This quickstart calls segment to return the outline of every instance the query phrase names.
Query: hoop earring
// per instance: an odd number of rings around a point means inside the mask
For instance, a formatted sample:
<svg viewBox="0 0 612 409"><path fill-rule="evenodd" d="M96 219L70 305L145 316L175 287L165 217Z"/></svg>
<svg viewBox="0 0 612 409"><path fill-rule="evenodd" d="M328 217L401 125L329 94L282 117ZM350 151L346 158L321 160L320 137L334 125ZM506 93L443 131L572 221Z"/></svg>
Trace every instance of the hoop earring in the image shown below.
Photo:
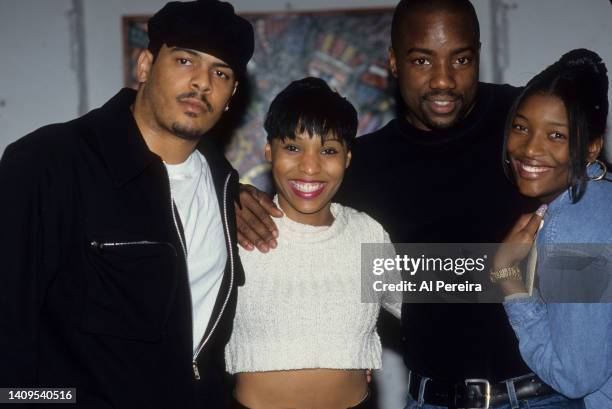
<svg viewBox="0 0 612 409"><path fill-rule="evenodd" d="M595 163L597 163L601 169L601 173L598 175L593 177L589 176L589 179L592 180L597 181L601 180L606 176L607 172L607 167L604 162L601 161L597 159L595 159L587 164L587 176L589 167Z"/></svg>

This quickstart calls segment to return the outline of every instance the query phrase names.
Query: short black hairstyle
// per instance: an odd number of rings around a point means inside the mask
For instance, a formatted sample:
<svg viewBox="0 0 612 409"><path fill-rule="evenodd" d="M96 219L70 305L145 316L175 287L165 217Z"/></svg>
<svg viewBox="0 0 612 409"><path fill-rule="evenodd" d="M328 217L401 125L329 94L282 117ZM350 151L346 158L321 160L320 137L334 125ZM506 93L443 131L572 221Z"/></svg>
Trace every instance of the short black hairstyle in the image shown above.
<svg viewBox="0 0 612 409"><path fill-rule="evenodd" d="M274 98L266 115L264 126L267 133L267 139L269 143L274 139L288 139L295 140L298 134L307 132L310 137L317 135L321 137L322 143L328 138L337 139L345 143L350 149L356 137L358 122L357 112L351 103L345 98L330 88L323 79L311 77L305 78L292 82Z"/></svg>
<svg viewBox="0 0 612 409"><path fill-rule="evenodd" d="M428 12L441 11L447 11L463 13L471 20L476 44L480 44L480 25L474 8L469 0L401 0L395 8L392 20L391 35L392 47L396 50L398 49L401 33L401 28L405 18L410 12L424 11Z"/></svg>
<svg viewBox="0 0 612 409"><path fill-rule="evenodd" d="M563 101L567 112L569 125L569 135L570 177L569 175L570 195L573 203L578 202L584 194L588 177L586 167L589 154L589 145L599 138L603 138L605 133L609 104L607 95L608 91L608 83L607 68L599 55L592 51L585 49L575 49L563 55L559 60L531 79L512 105L506 120L504 142L505 146L512 127L512 123L521 104L528 98L536 94L552 95ZM508 163L507 153L504 148L504 171L509 178L513 180L512 172ZM603 149L600 155L600 159L604 158Z"/></svg>

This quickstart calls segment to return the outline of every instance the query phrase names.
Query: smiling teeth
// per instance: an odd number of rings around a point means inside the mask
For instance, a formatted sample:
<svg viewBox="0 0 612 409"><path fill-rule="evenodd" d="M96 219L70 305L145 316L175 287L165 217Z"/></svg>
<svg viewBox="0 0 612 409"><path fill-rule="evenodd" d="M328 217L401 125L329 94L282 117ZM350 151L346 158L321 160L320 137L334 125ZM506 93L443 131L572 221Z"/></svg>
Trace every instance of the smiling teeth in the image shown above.
<svg viewBox="0 0 612 409"><path fill-rule="evenodd" d="M530 166L522 163L521 166L525 171L532 173L540 173L545 172L549 170L550 169L546 167Z"/></svg>
<svg viewBox="0 0 612 409"><path fill-rule="evenodd" d="M450 101L434 101L433 100L434 104L441 106L446 106L450 104L452 102Z"/></svg>
<svg viewBox="0 0 612 409"><path fill-rule="evenodd" d="M323 183L306 183L291 181L292 186L298 190L305 193L310 193L316 191L317 191L323 188L325 184Z"/></svg>

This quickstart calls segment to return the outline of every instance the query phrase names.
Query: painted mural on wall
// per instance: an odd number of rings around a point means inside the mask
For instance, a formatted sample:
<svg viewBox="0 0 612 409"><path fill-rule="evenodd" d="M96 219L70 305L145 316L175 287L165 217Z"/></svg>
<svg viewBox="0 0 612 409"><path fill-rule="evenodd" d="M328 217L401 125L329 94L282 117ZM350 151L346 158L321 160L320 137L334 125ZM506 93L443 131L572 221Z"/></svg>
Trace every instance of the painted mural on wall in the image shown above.
<svg viewBox="0 0 612 409"><path fill-rule="evenodd" d="M243 86L243 106L235 109L238 122L233 126L225 125L223 138L227 141L226 152L228 158L239 172L242 181L270 191L269 168L264 159L265 132L263 128L264 116L273 97L293 80L309 76L324 78L330 86L349 99L355 106L359 114L359 135L374 131L391 119L394 114L394 102L389 84L390 78L387 67L387 57L392 13L392 9L373 9L307 13L276 13L243 15L252 23L255 30L255 54L248 67L249 76L248 84ZM126 86L136 87L134 72L137 55L147 45L146 16L124 17L125 60Z"/></svg>

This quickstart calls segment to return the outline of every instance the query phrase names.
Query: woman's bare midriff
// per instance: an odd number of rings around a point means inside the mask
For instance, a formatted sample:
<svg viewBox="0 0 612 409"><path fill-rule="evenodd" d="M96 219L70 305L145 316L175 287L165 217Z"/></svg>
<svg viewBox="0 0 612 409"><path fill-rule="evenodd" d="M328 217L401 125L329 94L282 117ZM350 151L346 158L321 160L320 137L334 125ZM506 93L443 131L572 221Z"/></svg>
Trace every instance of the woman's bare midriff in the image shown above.
<svg viewBox="0 0 612 409"><path fill-rule="evenodd" d="M306 369L301 370L237 373L235 395L236 399L243 405L253 409L285 409L289 408L300 409L345 409L359 404L366 395L368 390L366 374L365 370Z"/></svg>

